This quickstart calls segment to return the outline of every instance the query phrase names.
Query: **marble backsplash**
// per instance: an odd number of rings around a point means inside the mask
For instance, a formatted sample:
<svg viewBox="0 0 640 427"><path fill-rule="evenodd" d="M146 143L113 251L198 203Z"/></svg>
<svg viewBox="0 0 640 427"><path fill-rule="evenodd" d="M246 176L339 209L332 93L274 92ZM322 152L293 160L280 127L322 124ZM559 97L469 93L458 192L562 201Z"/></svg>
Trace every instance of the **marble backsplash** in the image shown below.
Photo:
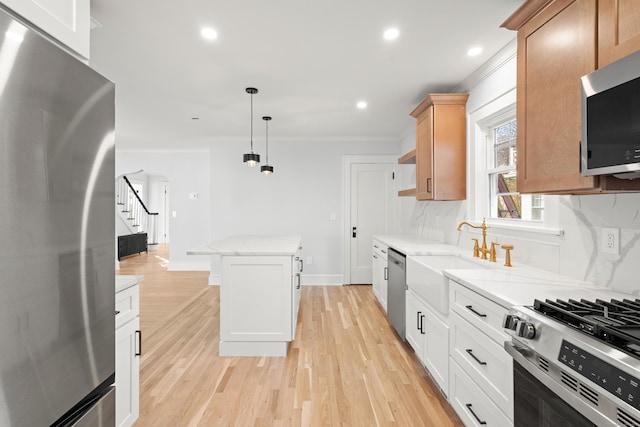
<svg viewBox="0 0 640 427"><path fill-rule="evenodd" d="M640 194L608 194L603 195L569 196L546 196L558 198L558 227L563 233L545 233L492 227L488 231L488 240L515 245L512 257L514 263L521 263L624 292L640 295ZM468 220L467 203L463 201L441 202L419 202L406 198L401 201L401 209L404 219L403 233L473 249L471 239L480 237L478 231L465 228L460 232L455 229L460 221ZM603 228L618 228L620 232L620 254L609 254L601 252Z"/></svg>

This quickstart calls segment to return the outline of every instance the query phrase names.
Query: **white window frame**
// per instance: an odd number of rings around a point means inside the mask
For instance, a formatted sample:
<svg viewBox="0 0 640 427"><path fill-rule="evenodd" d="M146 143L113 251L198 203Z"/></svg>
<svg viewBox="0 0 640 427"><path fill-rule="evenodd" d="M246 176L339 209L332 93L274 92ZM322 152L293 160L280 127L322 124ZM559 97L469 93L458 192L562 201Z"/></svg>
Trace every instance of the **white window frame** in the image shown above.
<svg viewBox="0 0 640 427"><path fill-rule="evenodd" d="M545 195L544 210L544 219L540 221L506 218L489 218L490 206L490 186L488 170L488 156L493 154L493 150L488 148L487 139L487 128L493 124L504 122L510 117L515 117L516 101L516 88L512 89L468 114L469 152L470 163L468 180L469 196L468 203L470 218L477 222L481 222L485 217L488 224L493 228L510 229L557 235L562 235L563 231L559 229L559 196Z"/></svg>

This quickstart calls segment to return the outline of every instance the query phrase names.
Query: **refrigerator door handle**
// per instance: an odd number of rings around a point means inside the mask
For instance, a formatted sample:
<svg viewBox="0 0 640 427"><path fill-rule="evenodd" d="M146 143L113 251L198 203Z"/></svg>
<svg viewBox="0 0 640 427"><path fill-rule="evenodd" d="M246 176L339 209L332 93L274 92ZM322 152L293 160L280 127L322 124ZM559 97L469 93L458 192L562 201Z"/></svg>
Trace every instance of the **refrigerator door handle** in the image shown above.
<svg viewBox="0 0 640 427"><path fill-rule="evenodd" d="M136 330L135 333L136 333L137 341L137 349L135 353L135 356L141 356L142 352L142 335L141 330Z"/></svg>

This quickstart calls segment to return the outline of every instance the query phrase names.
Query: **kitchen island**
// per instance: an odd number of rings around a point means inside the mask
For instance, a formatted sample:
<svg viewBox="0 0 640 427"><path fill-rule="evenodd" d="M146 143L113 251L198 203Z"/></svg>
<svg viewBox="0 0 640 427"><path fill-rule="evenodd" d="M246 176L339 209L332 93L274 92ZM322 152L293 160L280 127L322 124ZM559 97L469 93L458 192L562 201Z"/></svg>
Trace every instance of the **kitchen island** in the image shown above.
<svg viewBox="0 0 640 427"><path fill-rule="evenodd" d="M286 356L289 342L294 339L300 298L300 274L303 268L303 263L300 256L301 236L242 235L230 237L187 252L190 255L219 255L221 259L220 322L219 356Z"/></svg>

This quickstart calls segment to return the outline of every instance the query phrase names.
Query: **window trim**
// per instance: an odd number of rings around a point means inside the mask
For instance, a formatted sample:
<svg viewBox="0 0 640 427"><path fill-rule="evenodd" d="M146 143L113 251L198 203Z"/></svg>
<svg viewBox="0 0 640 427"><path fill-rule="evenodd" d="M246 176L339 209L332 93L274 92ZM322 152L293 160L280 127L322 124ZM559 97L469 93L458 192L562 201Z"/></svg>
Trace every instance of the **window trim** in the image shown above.
<svg viewBox="0 0 640 427"><path fill-rule="evenodd" d="M515 116L516 102L516 89L513 88L468 114L469 148L469 176L467 180L469 191L468 206L469 218L480 223L485 218L488 225L496 229L517 230L561 236L565 233L559 226L559 196L545 194L545 212L543 221L532 221L520 219L502 218L490 218L486 216L490 209L489 202L489 177L488 161L489 151L486 139L486 127L493 123L506 122L509 117Z"/></svg>

